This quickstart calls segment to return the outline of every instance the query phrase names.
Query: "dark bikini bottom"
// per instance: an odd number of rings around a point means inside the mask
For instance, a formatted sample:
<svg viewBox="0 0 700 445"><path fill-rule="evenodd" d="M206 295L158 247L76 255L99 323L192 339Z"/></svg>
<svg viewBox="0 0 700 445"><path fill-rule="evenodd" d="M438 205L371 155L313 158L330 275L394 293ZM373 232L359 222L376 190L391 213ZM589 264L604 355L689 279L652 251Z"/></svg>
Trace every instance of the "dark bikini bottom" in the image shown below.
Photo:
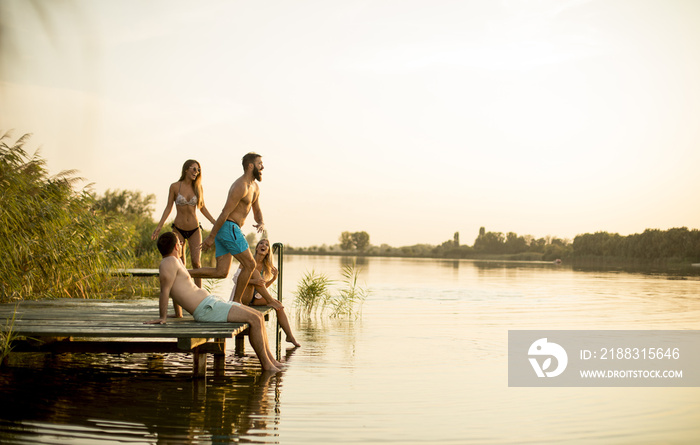
<svg viewBox="0 0 700 445"><path fill-rule="evenodd" d="M171 227L179 232L183 237L186 240L192 236L197 230L201 230L202 229L201 222L198 227L194 229L190 230L183 230L172 224Z"/></svg>

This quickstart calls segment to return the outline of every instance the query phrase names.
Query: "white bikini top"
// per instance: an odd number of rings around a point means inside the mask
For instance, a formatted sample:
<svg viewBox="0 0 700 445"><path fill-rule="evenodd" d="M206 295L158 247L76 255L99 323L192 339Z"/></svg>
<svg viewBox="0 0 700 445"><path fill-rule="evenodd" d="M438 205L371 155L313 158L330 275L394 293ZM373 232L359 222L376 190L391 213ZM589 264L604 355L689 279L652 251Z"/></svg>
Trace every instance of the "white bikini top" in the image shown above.
<svg viewBox="0 0 700 445"><path fill-rule="evenodd" d="M198 197L196 194L188 201L184 196L180 194L180 190L182 185L182 183L180 183L177 196L175 200L175 204L179 206L186 205L192 206L196 206L198 203Z"/></svg>

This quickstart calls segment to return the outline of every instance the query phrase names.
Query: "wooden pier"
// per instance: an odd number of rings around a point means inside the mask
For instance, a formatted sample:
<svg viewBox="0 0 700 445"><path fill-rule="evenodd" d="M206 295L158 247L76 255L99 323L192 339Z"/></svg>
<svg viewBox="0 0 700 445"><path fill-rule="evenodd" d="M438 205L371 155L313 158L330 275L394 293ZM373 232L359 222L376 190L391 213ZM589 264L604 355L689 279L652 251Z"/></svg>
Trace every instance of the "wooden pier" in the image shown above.
<svg viewBox="0 0 700 445"><path fill-rule="evenodd" d="M16 337L12 343L12 352L47 352L54 353L77 352L104 353L157 353L190 352L193 357L193 377L202 377L206 375L206 354L211 353L214 357L214 370L223 371L226 339L234 338L236 353L242 355L244 348L244 337L248 332L248 323L197 323L187 312L182 319L169 319L166 325L148 325L143 322L158 318L158 300L101 300L59 299L54 300L24 301L17 304L0 304L0 330L6 333L10 332ZM266 306L254 307L268 319L272 308ZM16 309L14 323L12 318Z"/></svg>

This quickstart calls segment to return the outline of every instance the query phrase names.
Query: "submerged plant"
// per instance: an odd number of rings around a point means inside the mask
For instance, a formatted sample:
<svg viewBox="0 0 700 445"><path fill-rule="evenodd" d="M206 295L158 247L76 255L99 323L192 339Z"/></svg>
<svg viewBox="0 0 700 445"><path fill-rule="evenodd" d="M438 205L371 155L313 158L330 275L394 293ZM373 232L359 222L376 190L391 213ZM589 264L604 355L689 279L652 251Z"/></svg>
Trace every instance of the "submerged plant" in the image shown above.
<svg viewBox="0 0 700 445"><path fill-rule="evenodd" d="M314 271L305 273L294 294L295 298L295 306L297 311L302 314L308 316L325 306L330 297L329 286L333 283L325 274L318 274Z"/></svg>
<svg viewBox="0 0 700 445"><path fill-rule="evenodd" d="M6 357L9 355L12 350L12 343L17 336L13 330L16 314L16 306L12 316L12 317L7 319L4 331L0 331L0 366L2 366L5 362Z"/></svg>

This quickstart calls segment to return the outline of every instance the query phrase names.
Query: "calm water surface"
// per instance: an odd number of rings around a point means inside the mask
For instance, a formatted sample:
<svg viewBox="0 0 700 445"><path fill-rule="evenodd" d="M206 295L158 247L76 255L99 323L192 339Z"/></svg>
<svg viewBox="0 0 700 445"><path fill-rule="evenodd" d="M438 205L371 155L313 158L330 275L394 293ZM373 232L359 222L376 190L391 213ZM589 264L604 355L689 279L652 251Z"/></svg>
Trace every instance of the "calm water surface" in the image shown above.
<svg viewBox="0 0 700 445"><path fill-rule="evenodd" d="M578 271L550 264L392 259L362 259L362 278L371 292L358 319L290 318L302 348L286 350L288 369L277 375L262 374L249 346L245 357L227 356L226 374L197 382L188 378L191 367L188 355L95 355L26 356L0 373L0 443L95 443L175 444L264 443L299 444L317 443L476 444L609 443L616 444L697 443L700 439L700 388L509 388L507 380L507 334L509 329L700 329L699 278L612 271ZM284 295L287 308L292 312L292 294L300 277L311 269L338 280L346 258L285 256ZM228 296L230 283L222 283L216 293Z"/></svg>

